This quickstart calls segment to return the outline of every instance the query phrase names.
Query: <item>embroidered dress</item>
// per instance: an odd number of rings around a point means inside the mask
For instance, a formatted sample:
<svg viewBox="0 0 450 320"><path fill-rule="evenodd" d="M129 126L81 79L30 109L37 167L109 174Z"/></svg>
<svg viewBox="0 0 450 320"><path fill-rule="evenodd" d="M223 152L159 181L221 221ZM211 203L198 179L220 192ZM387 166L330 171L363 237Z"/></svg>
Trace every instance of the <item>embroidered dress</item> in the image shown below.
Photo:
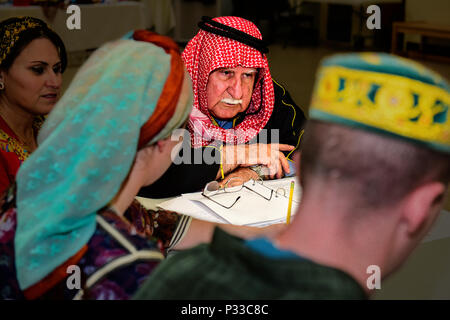
<svg viewBox="0 0 450 320"><path fill-rule="evenodd" d="M72 274L67 272L66 268L56 268L50 276L44 279L32 288L32 295L40 299L83 299L118 300L129 299L137 290L140 284L144 281L172 247L183 237L179 235L190 222L190 218L171 212L157 212L143 208L136 200L127 210L123 217L118 216L111 208L106 208L100 211L97 216L97 224L94 234L90 239L80 261L76 264L80 269L82 290L67 287L67 278ZM0 215L0 283L0 299L25 299L24 293L19 287L16 275L14 249L14 239L17 221L17 211L15 203L14 185L0 202L4 202ZM52 281L57 283L50 286ZM58 279L55 282L55 274Z"/></svg>
<svg viewBox="0 0 450 320"><path fill-rule="evenodd" d="M20 166L28 157L30 153L26 146L22 144L18 137L0 115L0 194L4 192L13 182ZM44 116L37 116L33 124L34 131L36 136L44 121Z"/></svg>

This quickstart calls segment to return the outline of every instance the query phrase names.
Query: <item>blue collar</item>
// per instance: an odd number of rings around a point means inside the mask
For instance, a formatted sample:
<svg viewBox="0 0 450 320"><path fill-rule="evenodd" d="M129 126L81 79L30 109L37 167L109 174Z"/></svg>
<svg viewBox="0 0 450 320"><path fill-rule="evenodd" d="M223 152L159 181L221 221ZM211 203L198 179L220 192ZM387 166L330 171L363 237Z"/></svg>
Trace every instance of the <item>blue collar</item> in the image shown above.
<svg viewBox="0 0 450 320"><path fill-rule="evenodd" d="M276 247L271 241L266 238L258 238L256 239L246 240L245 245L257 252L265 256L271 258L280 259L287 259L285 258L293 259L291 258L298 259L305 259L291 251L287 250L282 250Z"/></svg>
<svg viewBox="0 0 450 320"><path fill-rule="evenodd" d="M225 129L229 129L233 128L233 120L221 120L214 118L214 119L221 128Z"/></svg>

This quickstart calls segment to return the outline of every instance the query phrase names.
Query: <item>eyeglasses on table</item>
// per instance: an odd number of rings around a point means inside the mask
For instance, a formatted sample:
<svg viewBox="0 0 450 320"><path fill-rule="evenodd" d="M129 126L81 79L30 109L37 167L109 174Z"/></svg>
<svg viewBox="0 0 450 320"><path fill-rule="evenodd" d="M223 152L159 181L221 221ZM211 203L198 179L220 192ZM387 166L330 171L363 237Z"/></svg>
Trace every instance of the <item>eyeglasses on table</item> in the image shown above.
<svg viewBox="0 0 450 320"><path fill-rule="evenodd" d="M224 186L222 186L216 181L212 181L206 184L201 195L217 204L227 209L231 208L237 203L241 196L237 196L233 203L231 205L227 205L223 204L212 198L214 196L219 194L230 193L238 192L245 188L257 194L265 199L265 200L270 201L275 193L275 197L278 197L280 191L282 191L284 196L286 195L286 191L282 188L279 188L275 191L271 189L264 185L262 179L255 180L251 179L249 184L245 184L244 179L237 177L233 177L226 182ZM257 185L262 186L270 190L270 196L265 196L250 187Z"/></svg>

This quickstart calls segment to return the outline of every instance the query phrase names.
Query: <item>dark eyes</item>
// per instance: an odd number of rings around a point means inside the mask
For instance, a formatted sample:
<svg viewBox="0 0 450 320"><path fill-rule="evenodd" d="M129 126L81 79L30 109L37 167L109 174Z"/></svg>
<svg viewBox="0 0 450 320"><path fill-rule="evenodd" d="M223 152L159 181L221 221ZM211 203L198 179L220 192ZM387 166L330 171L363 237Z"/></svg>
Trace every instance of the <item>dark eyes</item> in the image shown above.
<svg viewBox="0 0 450 320"><path fill-rule="evenodd" d="M228 77L229 76L233 76L235 72L227 70L223 70L219 72L221 73L221 74ZM244 73L243 76L247 78L253 78L255 74L256 73L250 72L248 73Z"/></svg>
<svg viewBox="0 0 450 320"><path fill-rule="evenodd" d="M41 66L33 66L32 68L31 66L31 70L36 74L39 75L43 74L44 70L45 69Z"/></svg>
<svg viewBox="0 0 450 320"><path fill-rule="evenodd" d="M60 64L54 67L53 68L54 73L62 73L62 68Z"/></svg>
<svg viewBox="0 0 450 320"><path fill-rule="evenodd" d="M37 75L41 75L44 73L45 69L45 67L43 66L37 65L39 66L33 66L29 69L33 70L31 71ZM62 68L60 63L52 68L54 73L57 74L62 72Z"/></svg>
<svg viewBox="0 0 450 320"><path fill-rule="evenodd" d="M231 71L226 70L222 70L221 73L222 74L226 76L229 76L233 74L233 72Z"/></svg>

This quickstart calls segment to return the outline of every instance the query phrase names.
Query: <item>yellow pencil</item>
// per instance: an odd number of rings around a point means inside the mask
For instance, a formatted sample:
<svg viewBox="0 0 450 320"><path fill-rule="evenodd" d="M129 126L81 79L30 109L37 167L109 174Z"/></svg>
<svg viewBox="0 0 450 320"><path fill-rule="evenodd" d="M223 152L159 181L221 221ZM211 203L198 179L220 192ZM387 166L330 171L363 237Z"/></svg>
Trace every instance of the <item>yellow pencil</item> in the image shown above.
<svg viewBox="0 0 450 320"><path fill-rule="evenodd" d="M294 181L292 181L290 187L290 193L289 197L288 210L287 215L286 224L288 224L290 223L291 211L293 195L294 187Z"/></svg>

